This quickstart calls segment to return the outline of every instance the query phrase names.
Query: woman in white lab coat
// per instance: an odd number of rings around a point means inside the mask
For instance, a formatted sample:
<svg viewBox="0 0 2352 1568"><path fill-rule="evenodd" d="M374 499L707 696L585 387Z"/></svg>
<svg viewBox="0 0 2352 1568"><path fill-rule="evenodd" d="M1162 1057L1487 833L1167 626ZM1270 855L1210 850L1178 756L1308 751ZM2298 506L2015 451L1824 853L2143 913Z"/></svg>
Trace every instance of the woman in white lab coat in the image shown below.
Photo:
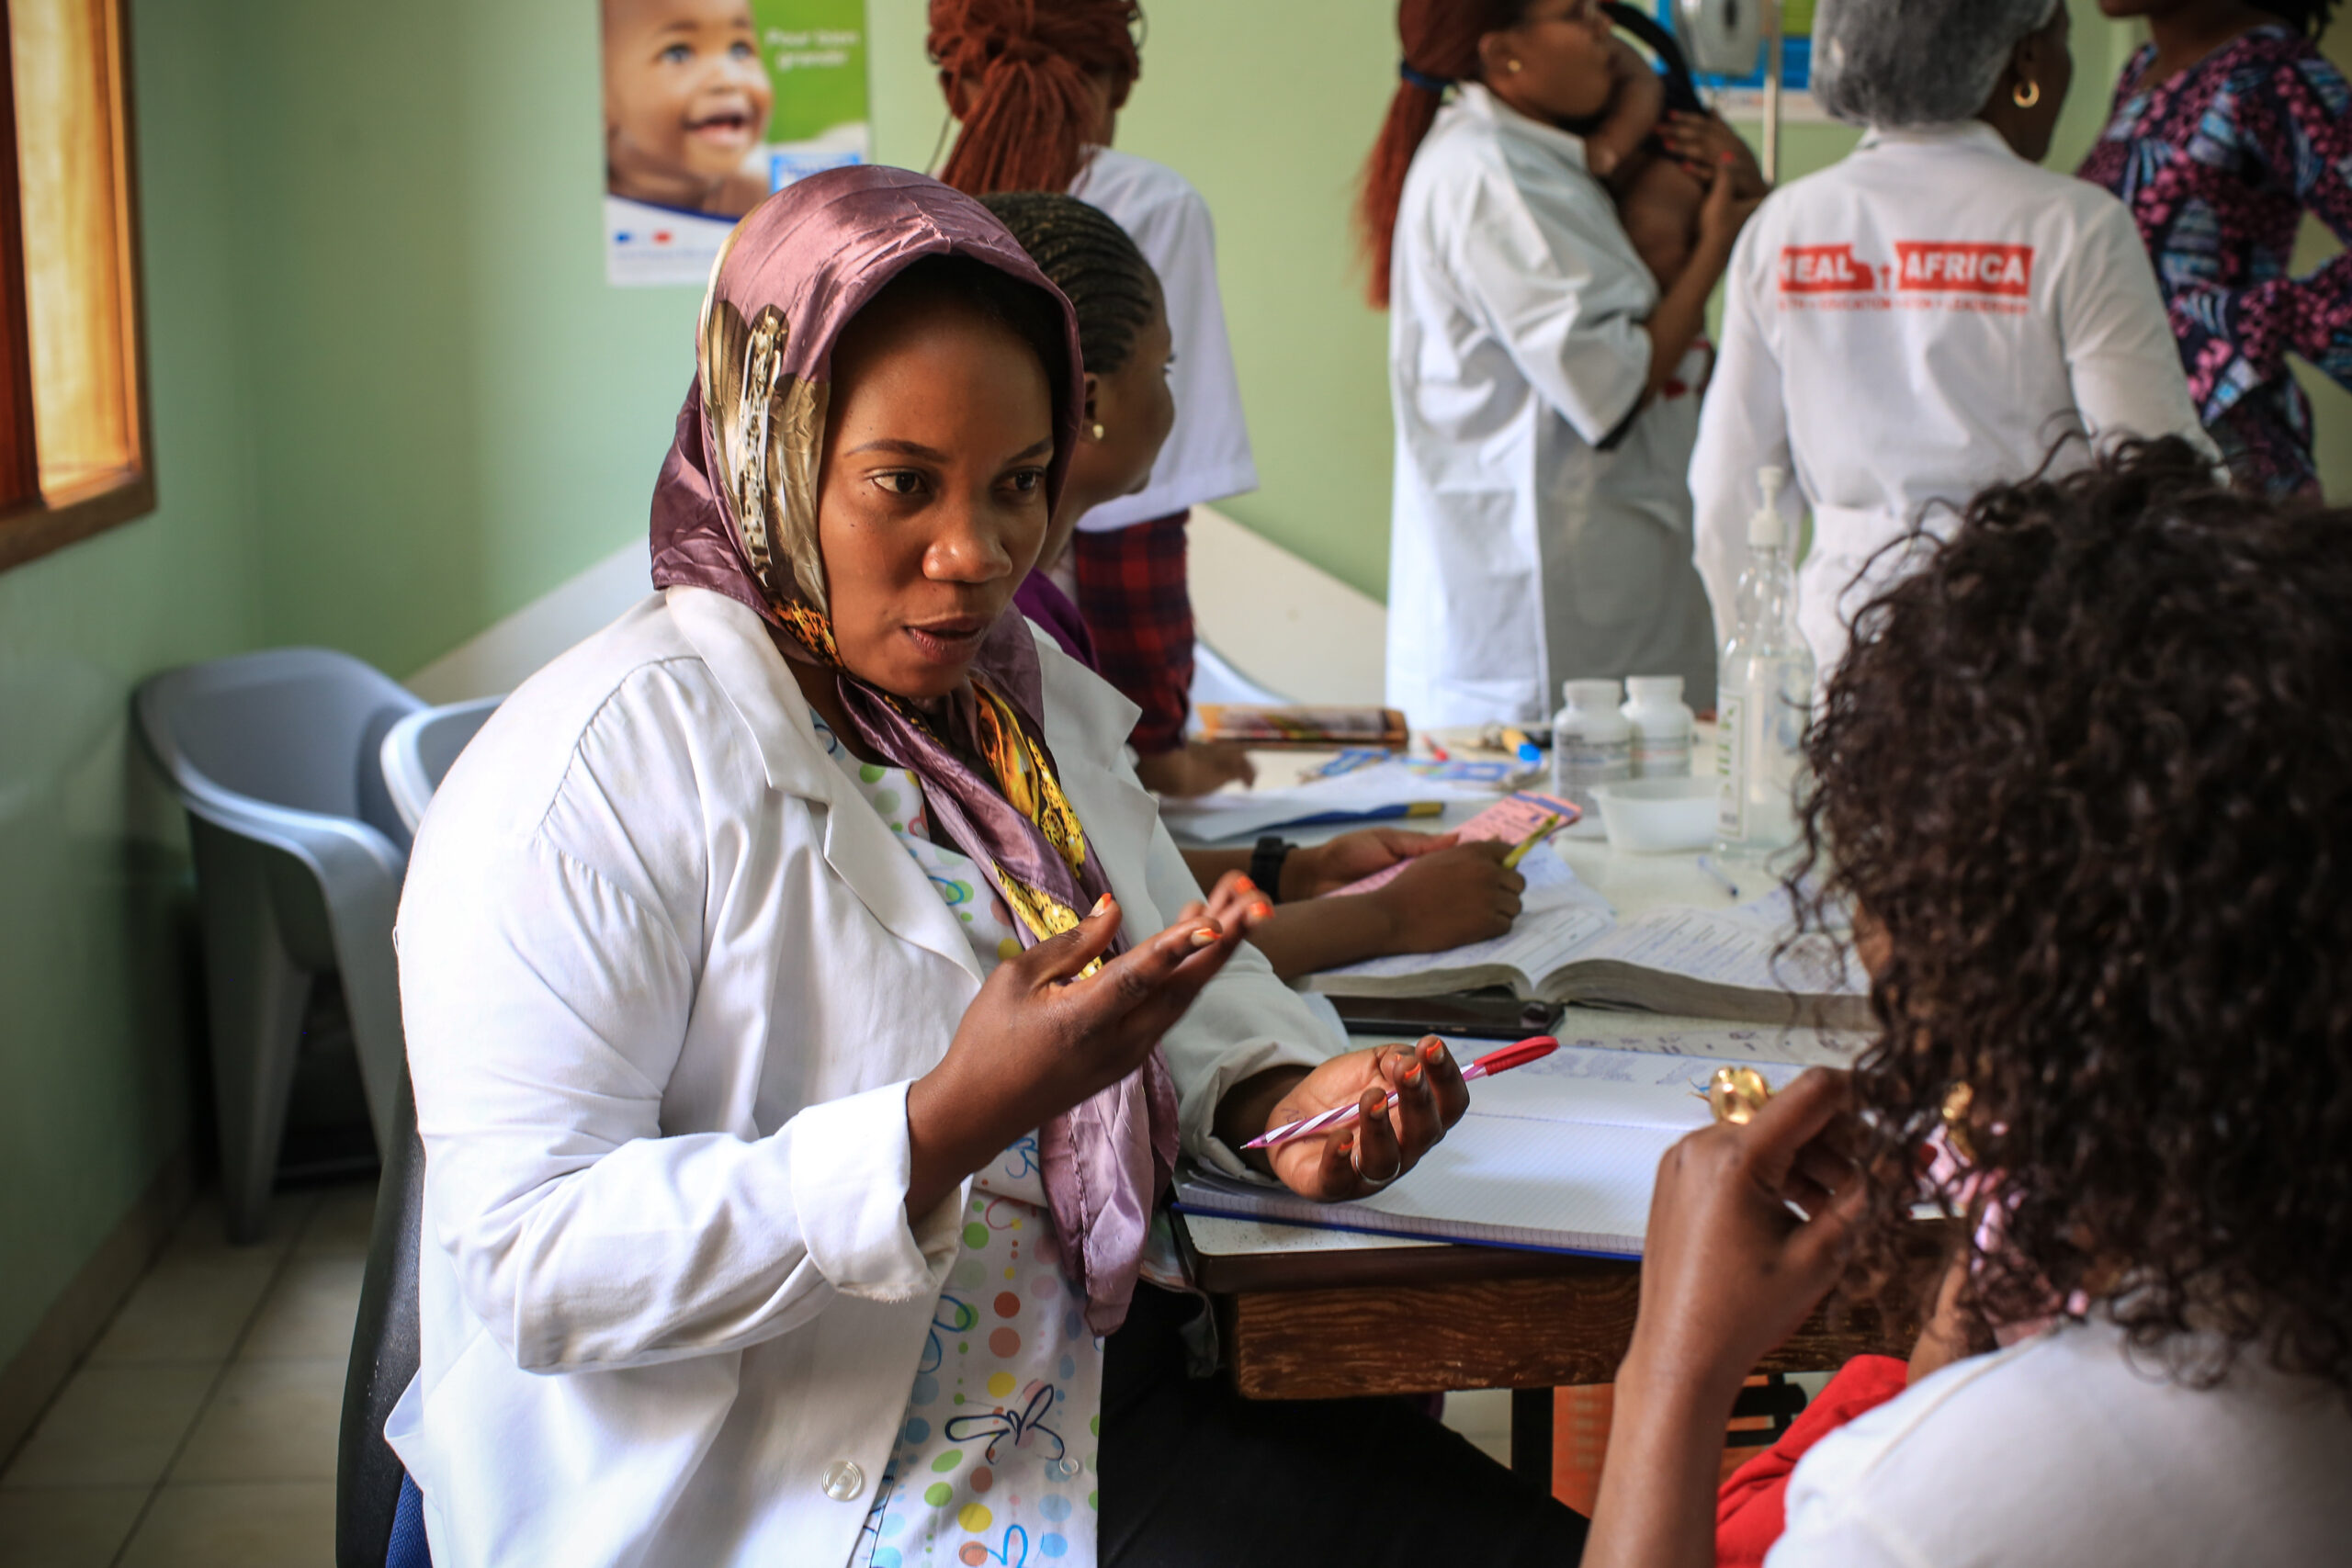
<svg viewBox="0 0 2352 1568"><path fill-rule="evenodd" d="M2149 260L2128 211L2105 191L2041 167L2072 76L2064 0L1821 0L1814 38L1814 94L1833 115L1870 127L1857 151L1833 167L1782 186L1761 208L1738 243L1727 279L1721 352L1691 465L1700 567L1727 634L1762 466L1794 473L1784 510L1812 512L1813 543L1800 571L1800 619L1824 678L1844 654L1852 610L1870 596L1859 574L1878 584L1902 570L1901 549L1880 553L1918 522L1938 529L1955 505L1986 485L2087 461L2090 442L2180 434L2205 448Z"/></svg>
<svg viewBox="0 0 2352 1568"><path fill-rule="evenodd" d="M1235 1544L1283 1543L1283 1561L1353 1562L1360 1495L1331 1479L1360 1440L1421 1483L1383 1501L1381 1527L1433 1561L1471 1515L1520 1544L1480 1561L1573 1561L1581 1522L1403 1405L1365 1400L1261 1420L1233 1393L1191 1383L1152 1214L1176 1152L1327 1199L1362 1195L1403 1174L1467 1100L1440 1045L1324 1056L1312 1019L1235 932L1203 922L1198 889L1123 755L1133 707L1007 609L1043 540L1084 406L1069 308L985 209L922 175L872 165L827 172L774 196L736 228L704 302L696 378L653 495L654 596L519 688L453 769L419 835L399 921L403 1012L426 1162L419 1373L388 1423L441 1568L508 1563L914 1568L988 1562L1221 1563ZM1272 1119L1340 1101L1370 1107L1360 1134L1238 1156Z"/></svg>
<svg viewBox="0 0 2352 1568"><path fill-rule="evenodd" d="M1643 264L1569 125L1597 118L1612 96L1611 30L1595 0L1402 0L1402 80L1366 170L1363 210L1375 301L1391 309L1390 368L1396 435L1389 584L1387 697L1419 726L1538 721L1552 710L1566 678L1679 673L1694 705L1712 705L1716 649L1705 594L1690 561L1690 501L1686 477L1706 359L1692 346L1745 209L1733 188L1753 179L1751 164L1719 169L1687 267L1663 289Z"/></svg>

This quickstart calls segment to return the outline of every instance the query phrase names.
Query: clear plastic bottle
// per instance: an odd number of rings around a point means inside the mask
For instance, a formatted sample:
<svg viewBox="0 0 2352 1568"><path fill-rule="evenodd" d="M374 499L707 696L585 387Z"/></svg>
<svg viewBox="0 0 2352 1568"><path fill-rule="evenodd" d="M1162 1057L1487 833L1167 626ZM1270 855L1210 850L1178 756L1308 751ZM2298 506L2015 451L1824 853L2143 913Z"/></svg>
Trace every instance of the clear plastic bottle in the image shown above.
<svg viewBox="0 0 2352 1568"><path fill-rule="evenodd" d="M1632 728L1620 710L1621 685L1617 680L1568 680L1563 686L1565 704L1553 719L1553 793L1577 805L1584 815L1567 831L1577 837L1598 836L1604 831L1592 789L1599 784L1625 780L1631 776Z"/></svg>
<svg viewBox="0 0 2352 1568"><path fill-rule="evenodd" d="M1695 718L1691 710L1681 700L1685 682L1681 676L1632 676L1625 682L1628 697L1621 711L1632 729L1632 777L1689 777L1691 773Z"/></svg>
<svg viewBox="0 0 2352 1568"><path fill-rule="evenodd" d="M1762 503L1748 524L1749 563L1738 583L1736 629L1724 647L1719 670L1719 773L1722 783L1716 854L1737 859L1763 859L1792 843L1796 835L1795 799L1816 666L1798 625L1795 575L1788 556L1788 528L1777 502L1786 475L1779 468L1765 468L1758 474Z"/></svg>

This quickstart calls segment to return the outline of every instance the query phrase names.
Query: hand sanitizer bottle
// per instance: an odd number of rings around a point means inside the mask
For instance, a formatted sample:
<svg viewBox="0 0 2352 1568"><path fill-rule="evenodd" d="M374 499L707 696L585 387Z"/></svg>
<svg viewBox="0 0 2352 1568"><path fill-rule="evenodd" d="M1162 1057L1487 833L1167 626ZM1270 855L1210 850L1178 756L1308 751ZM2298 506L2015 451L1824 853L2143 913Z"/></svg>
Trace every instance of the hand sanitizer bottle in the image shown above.
<svg viewBox="0 0 2352 1568"><path fill-rule="evenodd" d="M1797 623L1796 584L1788 552L1788 527L1777 502L1786 476L1779 468L1764 468L1758 476L1762 503L1748 524L1749 564L1738 581L1736 627L1724 647L1719 668L1719 770L1721 784L1716 854L1757 861L1790 845L1796 837L1795 795L1815 671L1815 660Z"/></svg>

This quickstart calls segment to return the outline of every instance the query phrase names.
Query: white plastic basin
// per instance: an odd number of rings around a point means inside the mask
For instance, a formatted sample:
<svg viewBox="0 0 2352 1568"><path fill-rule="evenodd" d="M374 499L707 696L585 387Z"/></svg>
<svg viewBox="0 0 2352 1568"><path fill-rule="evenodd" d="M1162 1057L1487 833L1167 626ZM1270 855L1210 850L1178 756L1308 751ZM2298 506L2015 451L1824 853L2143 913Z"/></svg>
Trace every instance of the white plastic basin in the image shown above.
<svg viewBox="0 0 2352 1568"><path fill-rule="evenodd" d="M1623 853L1662 853L1703 850L1711 845L1717 827L1719 784L1713 777L1657 777L1599 784L1593 790L1611 847Z"/></svg>

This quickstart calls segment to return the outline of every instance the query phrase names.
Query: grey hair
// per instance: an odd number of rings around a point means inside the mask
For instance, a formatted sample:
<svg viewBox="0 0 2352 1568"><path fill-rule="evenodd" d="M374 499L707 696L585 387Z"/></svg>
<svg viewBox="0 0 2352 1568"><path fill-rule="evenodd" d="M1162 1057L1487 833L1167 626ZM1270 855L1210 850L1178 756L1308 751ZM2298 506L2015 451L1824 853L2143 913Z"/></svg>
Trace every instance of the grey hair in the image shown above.
<svg viewBox="0 0 2352 1568"><path fill-rule="evenodd" d="M1812 93L1825 111L1843 121L1890 129L1955 122L1973 117L1989 98L2017 42L2049 24L2065 0L1820 0L1814 28Z"/></svg>

